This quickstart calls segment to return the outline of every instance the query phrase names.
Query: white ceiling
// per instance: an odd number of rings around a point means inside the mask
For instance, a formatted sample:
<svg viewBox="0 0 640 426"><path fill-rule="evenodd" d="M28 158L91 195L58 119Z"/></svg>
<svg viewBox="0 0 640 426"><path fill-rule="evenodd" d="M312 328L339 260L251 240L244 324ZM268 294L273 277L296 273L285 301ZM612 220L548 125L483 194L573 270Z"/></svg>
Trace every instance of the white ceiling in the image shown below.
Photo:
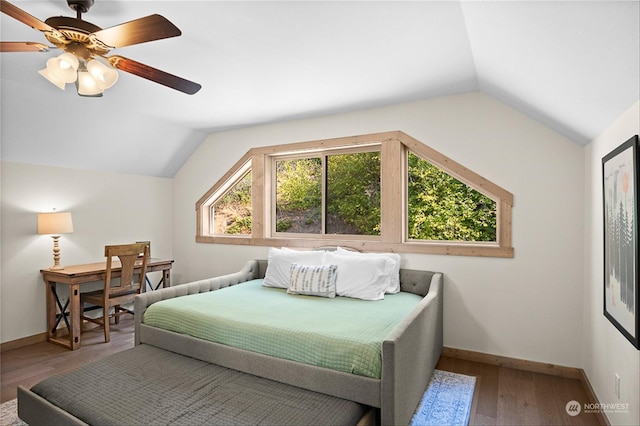
<svg viewBox="0 0 640 426"><path fill-rule="evenodd" d="M221 130L480 90L494 96L584 146L640 98L640 13L638 1L438 1L297 1L146 1L98 0L83 19L105 28L155 13L161 14L182 30L182 36L114 50L110 53L124 56L202 84L203 89L192 97L121 71L118 83L101 98L80 98L71 84L64 93L37 74L49 58L61 53L54 49L46 53L1 53L1 150L2 160L171 177L209 133ZM50 16L75 16L63 0L35 1L12 0L15 5L43 21ZM42 34L1 13L0 40L46 42Z"/></svg>

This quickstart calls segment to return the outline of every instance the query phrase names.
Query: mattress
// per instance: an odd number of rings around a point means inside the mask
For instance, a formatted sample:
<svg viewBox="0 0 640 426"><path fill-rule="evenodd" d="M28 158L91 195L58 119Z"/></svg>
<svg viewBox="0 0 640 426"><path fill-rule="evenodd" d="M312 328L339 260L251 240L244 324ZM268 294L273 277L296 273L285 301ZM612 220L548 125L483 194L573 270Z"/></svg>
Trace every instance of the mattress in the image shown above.
<svg viewBox="0 0 640 426"><path fill-rule="evenodd" d="M143 322L147 325L263 354L377 379L381 377L381 364L382 342L412 309L419 304L421 296L403 292L385 296L384 300L368 301L344 297L328 298L287 294L285 289L262 287L262 278L218 290L169 299L152 304L145 312Z"/></svg>
<svg viewBox="0 0 640 426"><path fill-rule="evenodd" d="M356 403L265 379L146 345L142 345L107 357L62 375L48 378L31 388L32 391L79 419L91 425L321 425L355 425L368 408Z"/></svg>

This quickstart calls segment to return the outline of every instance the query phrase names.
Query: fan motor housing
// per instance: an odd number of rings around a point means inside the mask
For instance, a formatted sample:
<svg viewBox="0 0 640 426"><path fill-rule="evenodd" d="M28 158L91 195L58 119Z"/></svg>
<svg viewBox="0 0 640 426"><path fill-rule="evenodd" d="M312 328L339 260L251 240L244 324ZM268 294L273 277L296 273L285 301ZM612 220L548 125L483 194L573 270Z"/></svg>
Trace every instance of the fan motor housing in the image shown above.
<svg viewBox="0 0 640 426"><path fill-rule="evenodd" d="M94 0L67 0L68 6L73 10L80 13L87 13L89 9L93 6L94 2Z"/></svg>
<svg viewBox="0 0 640 426"><path fill-rule="evenodd" d="M69 51L80 57L87 59L94 55L102 56L109 52L111 48L100 41L91 34L101 30L101 28L87 21L69 17L60 16L48 18L45 23L54 28L63 36L62 38L54 32L44 32L45 37L52 43L62 50Z"/></svg>

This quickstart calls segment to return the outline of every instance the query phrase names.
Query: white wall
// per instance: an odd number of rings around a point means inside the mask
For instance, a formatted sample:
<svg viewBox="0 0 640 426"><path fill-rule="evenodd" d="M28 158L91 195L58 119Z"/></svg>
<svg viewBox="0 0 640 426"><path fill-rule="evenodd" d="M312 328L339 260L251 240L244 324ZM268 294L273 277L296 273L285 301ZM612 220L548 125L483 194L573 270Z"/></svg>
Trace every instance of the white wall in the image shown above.
<svg viewBox="0 0 640 426"><path fill-rule="evenodd" d="M640 425L640 352L603 316L603 215L602 192L602 158L632 136L640 133L640 103L636 103L605 131L588 145L585 150L585 259L584 330L583 348L584 356L584 369L600 402L605 403L629 404L629 410L608 410L606 414L611 424ZM621 385L620 400L615 395L614 380L615 372L621 376Z"/></svg>
<svg viewBox="0 0 640 426"><path fill-rule="evenodd" d="M72 211L75 232L61 236L61 265L95 262L104 260L104 245L150 240L153 257L172 257L172 183L171 179L77 170L6 162L2 162L1 178L1 266L0 299L1 341L5 342L46 332L45 289L39 270L53 265L52 240L49 236L37 235L37 211Z"/></svg>
<svg viewBox="0 0 640 426"><path fill-rule="evenodd" d="M456 257L412 254L402 255L404 267L442 271L445 275L445 346L576 367L581 366L583 304L581 299L584 278L583 229L584 156L582 147L481 92L461 95L354 112L211 134L174 178L174 256L180 261L173 277L182 282L238 270L248 258L265 258L268 248L195 243L195 202L248 150L253 147L395 130L401 130L448 156L513 193L515 200L513 215L513 239L515 259Z"/></svg>

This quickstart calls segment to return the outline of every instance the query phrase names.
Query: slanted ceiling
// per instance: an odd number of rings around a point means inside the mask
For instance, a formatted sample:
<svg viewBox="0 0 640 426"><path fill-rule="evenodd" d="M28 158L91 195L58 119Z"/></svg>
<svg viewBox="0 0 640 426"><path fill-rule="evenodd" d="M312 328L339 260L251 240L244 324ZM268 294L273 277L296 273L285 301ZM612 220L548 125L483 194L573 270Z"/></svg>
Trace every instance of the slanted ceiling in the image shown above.
<svg viewBox="0 0 640 426"><path fill-rule="evenodd" d="M523 112L581 145L588 143L640 98L640 13L638 1L411 1L303 1L299 2L152 1L97 0L84 19L104 28L155 13L163 15L182 30L183 36L114 50L114 52L199 83L204 87L193 97L121 72L119 82L100 99L79 98L71 85L63 92L36 73L58 52L1 54L1 150L2 160L171 177L210 132L480 90ZM11 2L42 21L51 16L75 16L64 0L20 1ZM43 35L2 13L0 40L46 42Z"/></svg>

